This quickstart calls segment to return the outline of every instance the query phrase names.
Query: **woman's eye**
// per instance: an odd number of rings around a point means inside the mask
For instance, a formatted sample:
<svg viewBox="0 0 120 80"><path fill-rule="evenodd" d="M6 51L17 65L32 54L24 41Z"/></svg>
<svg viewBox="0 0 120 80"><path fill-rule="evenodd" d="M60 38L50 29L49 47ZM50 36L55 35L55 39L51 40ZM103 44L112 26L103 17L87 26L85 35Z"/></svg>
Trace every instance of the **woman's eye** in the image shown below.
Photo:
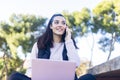
<svg viewBox="0 0 120 80"><path fill-rule="evenodd" d="M54 24L59 24L59 22L57 21L55 21Z"/></svg>
<svg viewBox="0 0 120 80"><path fill-rule="evenodd" d="M64 21L60 22L58 21L54 21L54 24L59 24L59 23L63 25L66 25L66 22Z"/></svg>
<svg viewBox="0 0 120 80"><path fill-rule="evenodd" d="M61 23L64 25L66 25L66 23L64 22Z"/></svg>

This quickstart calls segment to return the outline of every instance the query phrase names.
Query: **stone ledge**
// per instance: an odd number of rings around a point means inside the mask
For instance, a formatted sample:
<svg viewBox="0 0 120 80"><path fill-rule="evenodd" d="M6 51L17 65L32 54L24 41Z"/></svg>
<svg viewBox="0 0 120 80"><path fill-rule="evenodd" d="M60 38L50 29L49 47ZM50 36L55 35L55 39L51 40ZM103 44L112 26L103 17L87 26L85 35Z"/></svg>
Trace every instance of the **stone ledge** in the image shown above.
<svg viewBox="0 0 120 80"><path fill-rule="evenodd" d="M118 73L120 73L120 56L118 57L117 57L113 59L101 64L91 68L88 70L88 73L90 73L94 75L99 75L103 74L103 76L107 75L108 77L109 75L106 74L110 74L110 75L114 76L112 75L116 76L120 76ZM116 74L115 75L115 73L116 73Z"/></svg>

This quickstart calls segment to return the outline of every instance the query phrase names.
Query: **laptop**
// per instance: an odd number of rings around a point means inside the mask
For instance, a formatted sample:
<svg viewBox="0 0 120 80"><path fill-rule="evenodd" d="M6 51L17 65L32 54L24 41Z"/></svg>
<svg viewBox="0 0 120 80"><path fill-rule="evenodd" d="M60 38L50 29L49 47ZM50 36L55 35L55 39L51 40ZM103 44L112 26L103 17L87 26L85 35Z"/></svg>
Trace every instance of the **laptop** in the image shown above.
<svg viewBox="0 0 120 80"><path fill-rule="evenodd" d="M32 80L74 80L75 74L76 64L74 62L64 61L54 61L46 59L33 59L32 62Z"/></svg>

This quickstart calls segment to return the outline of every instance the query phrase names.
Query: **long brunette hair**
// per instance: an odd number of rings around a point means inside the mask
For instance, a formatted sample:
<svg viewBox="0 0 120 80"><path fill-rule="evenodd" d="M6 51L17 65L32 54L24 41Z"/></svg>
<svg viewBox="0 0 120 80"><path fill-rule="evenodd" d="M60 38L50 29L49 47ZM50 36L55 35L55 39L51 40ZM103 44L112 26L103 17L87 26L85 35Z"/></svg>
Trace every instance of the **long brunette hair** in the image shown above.
<svg viewBox="0 0 120 80"><path fill-rule="evenodd" d="M46 29L45 33L42 34L44 35L42 35L38 38L37 45L39 49L46 49L49 45L50 48L53 47L53 32L51 28L50 30L50 26L51 26L54 19L54 17L59 16L65 17L61 14L54 14L49 21ZM62 36L62 40L60 41L65 42L65 40L66 30ZM75 40L72 38L71 38L73 41L76 48L78 48L76 45Z"/></svg>

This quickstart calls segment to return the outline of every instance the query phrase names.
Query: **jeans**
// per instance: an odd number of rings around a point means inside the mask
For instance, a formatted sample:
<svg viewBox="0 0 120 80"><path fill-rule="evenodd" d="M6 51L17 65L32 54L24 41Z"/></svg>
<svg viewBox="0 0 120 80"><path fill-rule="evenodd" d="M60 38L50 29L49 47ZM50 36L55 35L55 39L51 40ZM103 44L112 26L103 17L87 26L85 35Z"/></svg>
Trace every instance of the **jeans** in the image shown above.
<svg viewBox="0 0 120 80"><path fill-rule="evenodd" d="M8 78L8 80L30 80L32 79L23 74L18 72L15 72L11 74Z"/></svg>
<svg viewBox="0 0 120 80"><path fill-rule="evenodd" d="M8 80L30 80L32 79L23 74L18 72L14 72L16 73L12 73L9 77ZM75 76L75 80L96 80L95 76L91 74L86 74L82 76L78 79L76 75Z"/></svg>

